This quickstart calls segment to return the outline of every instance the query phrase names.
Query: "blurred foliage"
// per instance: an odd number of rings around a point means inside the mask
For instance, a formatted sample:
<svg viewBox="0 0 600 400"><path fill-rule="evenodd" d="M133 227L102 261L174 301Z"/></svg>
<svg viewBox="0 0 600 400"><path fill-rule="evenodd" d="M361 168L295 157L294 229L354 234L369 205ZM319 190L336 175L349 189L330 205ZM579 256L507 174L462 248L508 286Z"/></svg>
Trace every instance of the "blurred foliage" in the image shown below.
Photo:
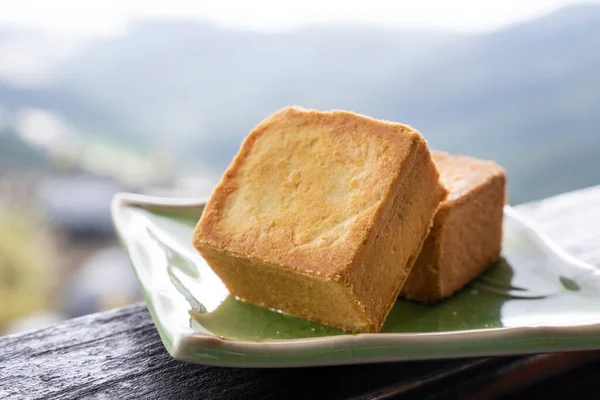
<svg viewBox="0 0 600 400"><path fill-rule="evenodd" d="M12 320L35 312L49 309L49 299L52 277L50 273L51 253L42 235L42 220L35 213L0 205L0 329Z"/></svg>

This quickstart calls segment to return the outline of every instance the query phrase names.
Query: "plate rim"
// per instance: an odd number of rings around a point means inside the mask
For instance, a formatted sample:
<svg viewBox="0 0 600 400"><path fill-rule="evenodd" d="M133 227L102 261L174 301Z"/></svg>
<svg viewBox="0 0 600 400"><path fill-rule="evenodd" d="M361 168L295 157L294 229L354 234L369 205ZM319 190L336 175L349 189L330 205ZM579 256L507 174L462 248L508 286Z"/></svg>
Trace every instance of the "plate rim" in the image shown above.
<svg viewBox="0 0 600 400"><path fill-rule="evenodd" d="M152 307L148 307L148 300L144 296L144 300L165 347L172 357L181 361L217 366L258 367L284 367L352 364L370 362L384 362L423 359L417 355L378 357L377 359L353 358L318 363L309 361L294 361L277 364L272 361L266 362L224 362L218 359L190 357L185 350L190 346L201 346L209 351L219 353L244 354L251 356L268 353L270 357L285 356L300 352L317 352L346 347L350 349L368 348L375 344L391 348L416 344L420 346L437 344L440 337L447 339L444 344L450 347L455 340L460 348L460 343L466 341L473 343L497 339L511 341L534 340L538 337L552 338L540 341L572 341L578 337L595 333L599 344L580 348L585 349L600 348L600 323L570 325L562 326L540 325L475 329L459 331L404 333L360 333L310 338L254 340L231 339L199 332L178 332L171 338L171 345L164 339L162 330ZM171 209L184 209L204 206L208 200L209 196L180 198L155 196L125 192L121 192L114 195L111 205L111 214L117 235L122 245L126 240L122 233L124 221L120 212L124 207L163 207ZM529 219L507 204L504 208L504 216L519 224L533 242L544 251L570 265L597 273L599 269L571 255L556 244ZM533 347L532 351L520 350L513 353L506 351L496 353L488 351L472 352L468 356L523 354L540 353L539 349ZM549 347L548 351L565 351L573 346L566 346L564 350L556 346ZM452 358L464 356L450 353L435 358ZM139 285L143 286L138 277L134 263L130 261Z"/></svg>

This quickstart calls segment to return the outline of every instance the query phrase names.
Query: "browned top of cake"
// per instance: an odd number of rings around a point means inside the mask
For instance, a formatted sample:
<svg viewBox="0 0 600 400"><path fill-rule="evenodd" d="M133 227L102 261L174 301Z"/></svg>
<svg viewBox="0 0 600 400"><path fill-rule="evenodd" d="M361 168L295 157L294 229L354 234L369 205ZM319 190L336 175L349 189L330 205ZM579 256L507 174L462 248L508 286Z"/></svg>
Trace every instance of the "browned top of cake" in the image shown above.
<svg viewBox="0 0 600 400"><path fill-rule="evenodd" d="M460 155L453 155L437 151L432 151L432 156L440 173L440 180L449 192L445 202L451 202L456 201L473 191L489 182L492 178L505 175L504 169L492 161L483 160L472 157Z"/></svg>
<svg viewBox="0 0 600 400"><path fill-rule="evenodd" d="M263 121L249 134L215 190L196 229L194 243L197 248L207 247L294 269L304 273L327 277L335 276L352 263L359 248L372 228L382 204L400 185L394 185L402 174L407 174L416 166L416 149L425 142L420 133L406 125L377 120L345 111L322 112L294 107L288 107L277 112Z"/></svg>

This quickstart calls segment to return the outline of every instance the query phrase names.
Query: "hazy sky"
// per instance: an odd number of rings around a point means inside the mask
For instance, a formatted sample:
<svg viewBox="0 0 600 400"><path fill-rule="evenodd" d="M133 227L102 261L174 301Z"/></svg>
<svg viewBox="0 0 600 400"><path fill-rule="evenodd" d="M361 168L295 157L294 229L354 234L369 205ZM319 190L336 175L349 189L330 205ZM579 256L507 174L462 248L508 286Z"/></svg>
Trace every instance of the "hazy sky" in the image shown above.
<svg viewBox="0 0 600 400"><path fill-rule="evenodd" d="M491 30L514 22L527 20L566 5L582 2L577 0L404 0L372 0L364 1L342 0L308 0L296 1L259 0L43 0L0 0L0 26L5 24L44 28L71 33L96 34L114 34L123 30L128 20L143 17L171 16L207 20L225 27L250 28L268 31L292 28L308 24L353 23L399 28L441 28L471 31Z"/></svg>

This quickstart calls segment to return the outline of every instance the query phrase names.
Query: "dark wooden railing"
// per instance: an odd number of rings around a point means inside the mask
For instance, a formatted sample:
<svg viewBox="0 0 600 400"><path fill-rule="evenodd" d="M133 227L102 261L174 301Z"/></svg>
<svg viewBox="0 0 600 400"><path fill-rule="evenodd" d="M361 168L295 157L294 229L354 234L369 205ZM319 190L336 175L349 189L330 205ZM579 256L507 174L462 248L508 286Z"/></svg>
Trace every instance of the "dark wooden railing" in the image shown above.
<svg viewBox="0 0 600 400"><path fill-rule="evenodd" d="M537 355L330 367L287 369L234 369L185 364L174 360L166 353L144 304L135 305L71 320L42 330L0 338L0 399L142 398L146 399L265 398L287 399L292 398L371 398L382 399L404 394L412 398L449 398L488 399L513 394L518 390L522 396L542 396L546 399L562 399L571 396L596 397L600 383L600 351ZM570 253L600 267L600 187L595 187L516 207L526 214Z"/></svg>

